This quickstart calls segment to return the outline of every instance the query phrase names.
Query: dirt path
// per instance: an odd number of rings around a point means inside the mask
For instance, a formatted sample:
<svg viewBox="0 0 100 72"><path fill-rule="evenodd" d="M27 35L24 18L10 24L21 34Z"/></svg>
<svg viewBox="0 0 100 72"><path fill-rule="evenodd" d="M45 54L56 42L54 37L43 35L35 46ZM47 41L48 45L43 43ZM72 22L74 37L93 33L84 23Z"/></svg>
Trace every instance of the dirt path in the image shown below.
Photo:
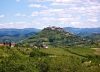
<svg viewBox="0 0 100 72"><path fill-rule="evenodd" d="M100 55L100 48L91 48L97 51L94 52L96 53L94 54Z"/></svg>

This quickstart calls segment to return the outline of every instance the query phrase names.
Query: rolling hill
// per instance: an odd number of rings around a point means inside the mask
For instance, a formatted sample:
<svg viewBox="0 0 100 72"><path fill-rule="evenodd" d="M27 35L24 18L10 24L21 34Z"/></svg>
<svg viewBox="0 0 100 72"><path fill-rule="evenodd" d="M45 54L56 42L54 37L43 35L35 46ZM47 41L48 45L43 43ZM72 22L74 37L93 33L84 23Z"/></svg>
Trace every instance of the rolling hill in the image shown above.
<svg viewBox="0 0 100 72"><path fill-rule="evenodd" d="M31 37L30 38L23 41L22 44L27 45L31 45L29 44L34 45L41 47L41 45L44 45L42 44L46 45L58 47L59 45L59 47L62 46L68 47L69 46L84 46L91 45L91 40L86 39L81 37L69 32L70 31L63 30L62 28L53 26L54 27L49 27L45 28L41 31L35 35Z"/></svg>
<svg viewBox="0 0 100 72"><path fill-rule="evenodd" d="M32 36L41 30L35 28L31 28L19 29L10 28L12 29L3 28L5 29L0 29L0 43L3 43L3 40L12 40L10 41L18 42L22 40L26 39Z"/></svg>
<svg viewBox="0 0 100 72"><path fill-rule="evenodd" d="M78 34L76 35L78 35L88 39L90 39L94 41L100 41L100 33L88 32L83 32Z"/></svg>
<svg viewBox="0 0 100 72"><path fill-rule="evenodd" d="M3 43L4 40L8 40L16 42L19 42L32 36L36 34L36 32L30 32L32 33L24 34L20 34L8 36L4 36L0 38L0 43Z"/></svg>
<svg viewBox="0 0 100 72"><path fill-rule="evenodd" d="M93 32L100 33L100 28L77 28L69 27L65 27L62 29L67 30L75 34L84 33L88 32L89 33Z"/></svg>
<svg viewBox="0 0 100 72"><path fill-rule="evenodd" d="M92 34L88 36L84 36L87 38L95 41L100 41L100 33L92 33Z"/></svg>
<svg viewBox="0 0 100 72"><path fill-rule="evenodd" d="M33 32L39 32L41 30L34 28L30 28L20 29L8 28L9 29L5 28L1 28L3 29L0 29L0 37L7 36L12 36L20 34L27 34Z"/></svg>

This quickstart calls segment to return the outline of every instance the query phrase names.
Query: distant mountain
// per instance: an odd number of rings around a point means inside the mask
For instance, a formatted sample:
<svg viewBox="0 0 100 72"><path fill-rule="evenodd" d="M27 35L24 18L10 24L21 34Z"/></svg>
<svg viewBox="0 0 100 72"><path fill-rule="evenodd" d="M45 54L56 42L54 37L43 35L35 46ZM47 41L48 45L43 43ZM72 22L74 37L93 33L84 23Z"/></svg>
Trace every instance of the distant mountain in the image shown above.
<svg viewBox="0 0 100 72"><path fill-rule="evenodd" d="M8 36L4 36L0 38L0 43L3 43L4 40L8 40L16 42L20 42L20 41L28 38L36 34L36 32L30 32L32 33L24 34L20 34Z"/></svg>
<svg viewBox="0 0 100 72"><path fill-rule="evenodd" d="M25 45L39 46L39 47L44 44L45 45L53 46L58 47L63 46L61 47L67 46L65 47L72 46L83 46L90 45L91 44L91 40L86 39L81 37L82 36L78 36L69 32L70 31L63 30L62 28L53 26L54 27L49 27L45 28L41 31L33 36L27 39L20 43L22 44L19 45L23 45L27 46Z"/></svg>
<svg viewBox="0 0 100 72"><path fill-rule="evenodd" d="M12 29L8 28L10 29L5 28L1 28L3 29L0 29L0 37L7 36L9 36L21 34L25 34L33 32L39 32L41 30L34 28L28 28L22 29L18 29L10 28Z"/></svg>
<svg viewBox="0 0 100 72"><path fill-rule="evenodd" d="M78 34L84 32L84 33L86 32L90 33L88 32L92 33L90 32L95 32L100 33L100 28L75 28L69 27L65 27L62 29L67 30L75 34Z"/></svg>

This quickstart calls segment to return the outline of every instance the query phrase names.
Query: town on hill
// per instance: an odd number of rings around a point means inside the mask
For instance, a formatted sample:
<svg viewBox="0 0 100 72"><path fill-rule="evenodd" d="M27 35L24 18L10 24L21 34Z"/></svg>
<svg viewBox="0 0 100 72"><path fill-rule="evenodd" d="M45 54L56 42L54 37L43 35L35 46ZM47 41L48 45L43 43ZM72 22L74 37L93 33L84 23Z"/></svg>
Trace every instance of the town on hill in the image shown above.
<svg viewBox="0 0 100 72"><path fill-rule="evenodd" d="M47 27L42 30L34 35L32 33L30 37L20 41L21 42L16 43L16 44L11 40L10 39L8 40L5 39L3 42L3 44L0 44L0 72L99 72L100 70L100 45L99 34L94 35L94 34L90 37L83 37L76 35L72 33L67 30L65 30L59 27L54 26L51 26Z"/></svg>
<svg viewBox="0 0 100 72"><path fill-rule="evenodd" d="M95 46L94 47L98 46L94 43L96 42L94 42L90 39L85 38L74 34L66 30L65 30L62 28L54 26L51 26L47 27L42 30L35 35L30 37L30 38L27 39L19 43L19 45L26 46L30 46L34 48L34 47L37 48L43 48L41 47L46 48L44 47L48 48L50 46L59 47L63 46L61 47L75 47L73 46L78 47L83 47L87 46L91 47Z"/></svg>

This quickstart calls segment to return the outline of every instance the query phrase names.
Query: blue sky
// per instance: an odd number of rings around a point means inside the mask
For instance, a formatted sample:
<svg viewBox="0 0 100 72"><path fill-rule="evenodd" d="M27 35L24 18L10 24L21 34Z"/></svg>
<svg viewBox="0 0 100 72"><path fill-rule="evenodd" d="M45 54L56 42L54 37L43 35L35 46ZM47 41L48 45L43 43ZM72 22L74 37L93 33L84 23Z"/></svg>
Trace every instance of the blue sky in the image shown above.
<svg viewBox="0 0 100 72"><path fill-rule="evenodd" d="M10 1L4 0L0 0L0 28L21 28L19 29L26 28L37 28L41 29L50 25L53 26L63 27L67 27L84 28L95 28L100 27L100 0L8 0Z"/></svg>

